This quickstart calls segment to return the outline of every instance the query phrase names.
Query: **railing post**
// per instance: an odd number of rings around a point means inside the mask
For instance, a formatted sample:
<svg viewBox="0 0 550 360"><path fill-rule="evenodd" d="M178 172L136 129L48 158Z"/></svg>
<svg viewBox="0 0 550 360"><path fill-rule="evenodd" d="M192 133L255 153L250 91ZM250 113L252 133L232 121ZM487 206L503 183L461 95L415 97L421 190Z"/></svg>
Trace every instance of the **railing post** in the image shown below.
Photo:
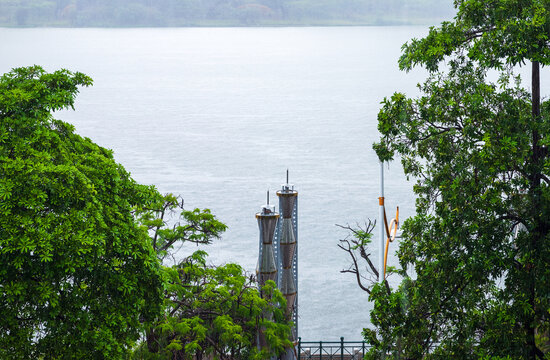
<svg viewBox="0 0 550 360"><path fill-rule="evenodd" d="M345 337L341 336L339 341L302 342L301 337L298 337L294 350L298 349L296 354L291 357L295 360L305 360L309 359L322 360L334 360L338 359L340 360L351 359L358 360L363 359L369 346L366 341L346 341ZM326 350L326 355L324 352L323 346ZM340 350L338 353L338 345L339 344ZM387 357L384 353L383 357Z"/></svg>

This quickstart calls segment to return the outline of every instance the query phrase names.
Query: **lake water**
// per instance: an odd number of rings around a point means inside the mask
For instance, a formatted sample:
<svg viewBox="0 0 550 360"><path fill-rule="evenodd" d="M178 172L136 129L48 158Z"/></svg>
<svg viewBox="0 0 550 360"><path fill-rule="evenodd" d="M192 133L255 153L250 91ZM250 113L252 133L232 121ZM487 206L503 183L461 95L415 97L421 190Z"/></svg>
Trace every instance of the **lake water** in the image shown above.
<svg viewBox="0 0 550 360"><path fill-rule="evenodd" d="M221 240L207 248L212 264L239 262L249 273L255 270L258 248L258 230L254 215L265 201L266 190L276 191L284 181L287 168L299 194L299 335L304 341L345 339L359 341L362 328L368 326L370 305L367 294L359 290L352 275L339 273L350 264L346 254L337 248L338 240L347 234L334 224L354 223L377 218L379 165L371 146L378 136L376 119L382 99L396 91L416 94L416 84L426 76L422 69L406 73L398 71L397 64L401 45L412 37L422 37L428 27L319 27L315 28L205 28L161 29L0 29L0 72L5 73L14 67L40 64L50 71L61 68L84 72L94 79L94 86L80 91L74 112L61 112L57 117L74 124L77 132L114 151L116 160L124 165L138 182L156 185L160 191L181 194L188 208L208 208L230 227ZM390 216L399 204L401 219L413 215L414 203L411 188L396 161L386 168L386 197ZM179 256L188 254L196 247L184 247Z"/></svg>

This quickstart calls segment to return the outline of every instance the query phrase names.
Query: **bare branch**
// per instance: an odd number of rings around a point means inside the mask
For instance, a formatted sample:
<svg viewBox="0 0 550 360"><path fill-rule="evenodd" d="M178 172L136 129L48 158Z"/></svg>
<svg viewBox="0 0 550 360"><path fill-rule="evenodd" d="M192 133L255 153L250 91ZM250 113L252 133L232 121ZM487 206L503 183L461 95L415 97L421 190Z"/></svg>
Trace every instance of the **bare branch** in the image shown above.
<svg viewBox="0 0 550 360"><path fill-rule="evenodd" d="M357 260L355 255L348 240L340 240L341 243L345 243L348 247L344 247L343 245L338 244L338 247L345 251L349 254L352 259L353 263L353 266L348 270L341 270L341 273L347 273L345 272L353 273L356 275L356 279L358 284L361 289L369 294L372 292L366 287L362 284L361 277L359 272Z"/></svg>

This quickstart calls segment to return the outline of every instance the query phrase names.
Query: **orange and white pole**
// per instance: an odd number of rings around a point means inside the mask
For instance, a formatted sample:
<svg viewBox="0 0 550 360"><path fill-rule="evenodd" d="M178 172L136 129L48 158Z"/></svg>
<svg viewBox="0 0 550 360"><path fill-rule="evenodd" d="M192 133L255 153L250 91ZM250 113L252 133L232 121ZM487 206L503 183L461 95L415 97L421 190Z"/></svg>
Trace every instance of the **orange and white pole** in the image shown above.
<svg viewBox="0 0 550 360"><path fill-rule="evenodd" d="M384 172L383 163L384 162L380 161L380 185L379 208L379 225L378 223L379 231L379 260L378 265L379 281L383 283L384 277L384 264L385 246L384 213L385 213L384 206Z"/></svg>

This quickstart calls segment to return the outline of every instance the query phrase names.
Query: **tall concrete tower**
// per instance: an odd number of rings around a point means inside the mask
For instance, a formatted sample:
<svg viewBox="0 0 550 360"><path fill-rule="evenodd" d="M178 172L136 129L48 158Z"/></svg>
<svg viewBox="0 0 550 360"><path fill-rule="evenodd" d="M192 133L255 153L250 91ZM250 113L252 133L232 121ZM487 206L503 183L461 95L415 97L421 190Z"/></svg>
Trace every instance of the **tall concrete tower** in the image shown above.
<svg viewBox="0 0 550 360"><path fill-rule="evenodd" d="M288 319L294 321L294 326L292 330L292 341L297 340L298 318L297 308L298 300L298 251L297 247L298 233L298 192L294 190L294 185L289 183L287 169L287 181L277 193L282 219L279 223L275 239L275 245L278 249L277 253L277 262L279 270L278 275L278 286L287 301L287 307L286 312Z"/></svg>
<svg viewBox="0 0 550 360"><path fill-rule="evenodd" d="M259 256L258 261L257 276L260 289L265 285L266 281L271 280L277 282L278 278L277 274L278 272L276 259L273 244L275 232L278 222L279 214L275 212L275 208L273 205L269 205L269 190L267 193L267 202L256 216L258 223L260 235L259 248ZM258 343L261 348L265 348L267 345L265 337L261 328L258 337ZM260 296L264 297L263 292Z"/></svg>
<svg viewBox="0 0 550 360"><path fill-rule="evenodd" d="M260 242L258 268L258 278L259 286L262 287L268 279L278 282L277 272L278 272L274 248L273 244L275 232L279 218L279 214L275 212L275 208L273 205L269 205L269 190L267 196L267 204L262 207L261 212L256 214L260 233Z"/></svg>

